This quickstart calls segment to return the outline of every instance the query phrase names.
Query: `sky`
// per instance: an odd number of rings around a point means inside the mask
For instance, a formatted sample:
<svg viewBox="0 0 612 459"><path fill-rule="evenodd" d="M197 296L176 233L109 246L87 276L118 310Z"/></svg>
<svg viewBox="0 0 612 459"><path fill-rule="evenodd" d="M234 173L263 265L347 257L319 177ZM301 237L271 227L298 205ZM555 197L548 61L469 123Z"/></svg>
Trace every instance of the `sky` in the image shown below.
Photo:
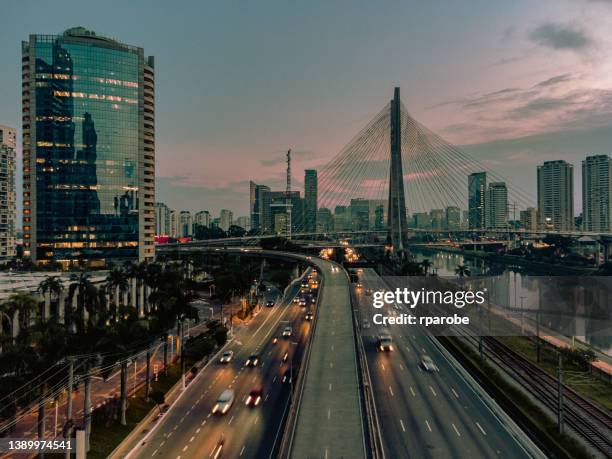
<svg viewBox="0 0 612 459"><path fill-rule="evenodd" d="M156 153L157 199L178 210L209 210L216 216L221 208L233 209L235 216L248 214L248 180L281 188L284 182L284 151L294 149L293 176L296 187L302 187L304 168L324 166L390 100L394 86L401 86L403 103L415 119L499 172L535 197L536 166L546 160L563 158L575 165L575 190L580 190L580 162L588 154L612 154L612 1L603 0L413 1L377 1L241 2L108 0L104 2L3 0L0 6L0 123L20 128L20 44L31 33L60 33L70 27L81 26L145 49L145 53L156 57ZM581 209L579 192L575 208Z"/></svg>

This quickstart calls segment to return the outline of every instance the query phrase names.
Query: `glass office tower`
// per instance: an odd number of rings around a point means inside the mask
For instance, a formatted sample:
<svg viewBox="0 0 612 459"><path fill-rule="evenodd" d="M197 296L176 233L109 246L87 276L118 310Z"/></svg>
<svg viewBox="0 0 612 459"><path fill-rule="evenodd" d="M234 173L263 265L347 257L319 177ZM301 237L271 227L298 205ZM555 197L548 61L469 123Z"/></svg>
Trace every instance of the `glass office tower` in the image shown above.
<svg viewBox="0 0 612 459"><path fill-rule="evenodd" d="M40 265L54 261L67 265L105 266L110 262L134 261L152 259L154 255L155 197L154 91L154 62L152 57L145 57L143 49L127 45L81 28L72 28L60 35L32 35L22 46L23 139L24 253Z"/></svg>

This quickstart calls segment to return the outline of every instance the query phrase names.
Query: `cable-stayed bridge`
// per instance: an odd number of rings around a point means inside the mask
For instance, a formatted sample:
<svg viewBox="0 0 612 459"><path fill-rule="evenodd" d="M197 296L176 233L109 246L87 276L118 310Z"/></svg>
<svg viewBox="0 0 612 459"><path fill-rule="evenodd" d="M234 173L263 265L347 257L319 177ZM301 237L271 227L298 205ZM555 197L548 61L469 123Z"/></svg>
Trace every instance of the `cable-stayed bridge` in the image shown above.
<svg viewBox="0 0 612 459"><path fill-rule="evenodd" d="M360 238L375 235L381 243L391 246L395 252L403 252L409 237L425 234L442 237L467 238L484 235L502 240L520 238L540 238L551 234L570 237L588 236L607 246L612 240L612 233L570 230L558 231L546 228L519 229L509 222L518 220L518 210L536 206L536 198L500 172L448 142L415 119L401 102L399 88L396 88L392 99L349 142L341 151L326 164L318 169L318 211L325 209L335 218L332 227L306 228L305 218L297 219L299 212L293 211L292 239ZM466 228L465 223L460 227L416 228L408 224L408 216L421 213L442 212L451 207L460 215L469 206L468 175L484 171L487 183L503 184L506 195L502 206L504 224L483 224L476 228ZM196 242L203 245L235 242L250 243L264 238L287 234L265 228L260 232L241 238L230 238ZM359 206L371 206L365 209L356 210Z"/></svg>

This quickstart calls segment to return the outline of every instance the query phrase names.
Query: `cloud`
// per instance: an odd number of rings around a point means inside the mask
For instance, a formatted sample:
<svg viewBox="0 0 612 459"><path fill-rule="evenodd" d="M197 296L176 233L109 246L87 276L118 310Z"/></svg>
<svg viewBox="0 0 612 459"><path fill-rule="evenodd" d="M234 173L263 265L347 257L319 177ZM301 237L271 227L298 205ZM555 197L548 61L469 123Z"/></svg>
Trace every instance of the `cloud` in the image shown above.
<svg viewBox="0 0 612 459"><path fill-rule="evenodd" d="M540 88L552 86L569 81L573 79L572 75L568 73L559 75L549 78L538 83L533 86L535 88Z"/></svg>
<svg viewBox="0 0 612 459"><path fill-rule="evenodd" d="M593 41L585 32L570 25L566 25L549 22L540 25L530 32L529 36L530 40L540 46L556 50L565 50L580 51L588 48L593 45Z"/></svg>

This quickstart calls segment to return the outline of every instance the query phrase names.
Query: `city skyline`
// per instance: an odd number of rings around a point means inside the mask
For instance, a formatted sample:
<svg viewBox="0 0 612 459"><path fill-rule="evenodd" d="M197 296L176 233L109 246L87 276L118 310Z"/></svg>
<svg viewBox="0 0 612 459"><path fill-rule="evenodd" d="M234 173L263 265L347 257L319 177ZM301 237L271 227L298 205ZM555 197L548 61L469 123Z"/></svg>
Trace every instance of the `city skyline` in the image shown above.
<svg viewBox="0 0 612 459"><path fill-rule="evenodd" d="M544 160L564 159L578 168L584 156L612 152L610 88L610 61L605 52L611 36L603 27L612 10L605 2L568 1L491 5L481 2L460 9L452 4L444 7L455 20L439 19L440 6L406 5L393 10L347 9L338 4L293 7L264 5L258 12L245 7L192 4L195 14L173 10L171 15L157 14L168 10L158 4L153 8L151 30L135 30L130 23L140 5L121 5L127 9L123 19L109 13L112 9L66 2L63 9L39 4L8 2L2 13L8 20L2 36L4 62L19 62L18 43L29 33L58 33L67 28L79 25L148 48L164 71L156 83L158 98L158 199L173 207L196 211L204 206L216 213L222 208L233 209L237 215L248 215L248 182L255 172L258 181L280 189L284 181L283 152L293 146L295 170L316 169L327 162L384 102L391 87L401 84L408 110L430 128L496 169L503 166L505 174L536 196L536 166ZM19 128L19 73L4 71L0 75L0 95L5 102L0 110L0 123ZM230 16L243 29L234 34L214 24L214 20ZM198 78L180 70L193 55L201 56L193 69ZM574 198L576 211L580 212L580 177L576 177ZM321 54L331 42L333 54L344 58L333 62ZM295 189L303 187L302 175L294 172ZM362 70L348 78L340 76L355 66ZM355 21L365 27L359 37L353 30ZM418 24L436 18L429 31ZM247 44L244 39L250 32L257 40ZM432 57L445 62L443 73ZM291 35L291 46L279 39ZM168 34L153 33L162 26ZM341 31L347 40L335 40ZM390 49L378 54L383 44ZM479 39L490 34L491 42ZM402 21L412 27L397 27Z"/></svg>

